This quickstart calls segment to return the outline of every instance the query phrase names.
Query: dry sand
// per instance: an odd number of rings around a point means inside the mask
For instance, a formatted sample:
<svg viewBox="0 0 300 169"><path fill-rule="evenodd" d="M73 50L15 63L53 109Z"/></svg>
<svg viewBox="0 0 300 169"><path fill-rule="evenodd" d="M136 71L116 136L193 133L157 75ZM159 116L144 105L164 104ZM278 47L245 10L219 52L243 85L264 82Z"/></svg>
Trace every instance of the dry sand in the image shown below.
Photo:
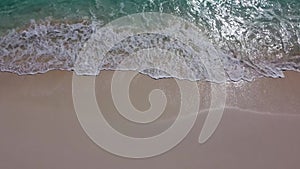
<svg viewBox="0 0 300 169"><path fill-rule="evenodd" d="M208 83L199 83L201 98L201 112L194 127L185 139L177 146L166 153L152 158L142 159L132 159L119 157L105 151L92 142L82 129L74 111L72 96L72 72L53 71L45 74L30 76L20 76L8 73L0 73L0 154L0 169L80 169L84 168L93 169L105 168L118 169L160 168L169 169L179 168L200 169L292 169L299 168L300 146L300 73L288 72L285 79L274 79L262 78L253 82L227 83L227 100L223 118L214 135L204 144L198 144L198 137L207 114L205 110L208 108L210 88ZM113 72L107 71L101 73L96 82L96 93L99 105L105 116L112 126L119 131L135 137L145 137L158 134L172 124L173 117L176 117L180 98L178 87L173 79L155 80L139 74L131 84L130 91L131 100L137 109L145 110L150 106L147 100L149 92L156 87L165 91L168 99L168 105L163 116L152 124L144 125L132 124L120 117L112 103L110 92L110 80Z"/></svg>

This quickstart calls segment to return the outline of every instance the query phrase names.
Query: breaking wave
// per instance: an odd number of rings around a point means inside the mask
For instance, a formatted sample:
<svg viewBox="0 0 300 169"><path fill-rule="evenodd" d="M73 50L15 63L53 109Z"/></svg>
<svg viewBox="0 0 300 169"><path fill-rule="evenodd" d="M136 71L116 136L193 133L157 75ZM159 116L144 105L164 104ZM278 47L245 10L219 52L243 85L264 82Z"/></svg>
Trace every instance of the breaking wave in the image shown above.
<svg viewBox="0 0 300 169"><path fill-rule="evenodd" d="M232 81L246 80L250 81L259 77L284 77L283 71L288 70L300 71L300 20L299 3L292 1L284 5L269 1L226 1L221 3L214 1L191 1L187 3L189 11L181 17L186 19L185 23L191 22L196 25L199 30L195 43L189 44L176 36L180 32L188 38L193 39L192 33L183 25L174 25L165 29L161 32L147 32L132 34L126 34L109 46L104 54L99 49L101 45L107 45L110 39L114 39L119 32L113 29L102 29L107 26L100 21L85 19L74 22L58 21L47 19L37 22L33 20L26 26L18 30L11 30L0 37L0 71L12 72L21 75L43 73L52 70L71 70L80 75L94 75L99 74L101 70L136 70L155 78L177 77L182 79L214 81L207 70L208 64L211 69L220 64L215 61L215 56L220 60L227 80ZM176 55L164 54L165 58L155 58L153 51L154 47L165 52L170 52ZM144 51L152 52L150 61L137 55ZM182 71L179 64L185 62L194 75ZM125 58L131 58L126 67L120 68L120 64ZM160 70L150 69L153 63L159 66ZM165 68L172 69L173 73L164 73ZM82 55L88 55L87 59L83 59ZM143 22L148 23L147 18Z"/></svg>

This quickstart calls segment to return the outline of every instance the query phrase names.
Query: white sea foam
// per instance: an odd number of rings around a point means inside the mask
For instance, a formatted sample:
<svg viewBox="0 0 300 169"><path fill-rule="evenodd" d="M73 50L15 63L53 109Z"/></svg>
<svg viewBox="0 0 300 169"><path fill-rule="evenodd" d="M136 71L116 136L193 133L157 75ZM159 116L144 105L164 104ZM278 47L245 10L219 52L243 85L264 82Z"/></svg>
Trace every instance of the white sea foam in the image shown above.
<svg viewBox="0 0 300 169"><path fill-rule="evenodd" d="M227 46L221 38L216 35L212 36L213 31L208 30L198 25L197 26L181 18L172 15L159 13L142 13L128 16L115 20L104 26L100 21L82 21L74 23L56 22L50 20L42 21L37 23L33 21L24 30L12 31L0 38L0 71L6 71L21 74L30 74L43 73L53 69L68 70L73 70L80 75L97 75L102 70L135 70L155 78L175 77L180 79L217 81L222 81L223 75L228 80L236 81L243 80L251 81L255 78L264 76L271 77L284 77L282 70L300 70L300 58L297 52L297 42L291 44L283 53L281 48L268 47L267 42L257 43L253 40L260 40L261 32L253 37L249 35L240 40L235 44L229 39ZM281 42L282 38L277 39L275 34L274 44ZM189 68L182 69L182 63ZM243 46L239 44L243 41Z"/></svg>

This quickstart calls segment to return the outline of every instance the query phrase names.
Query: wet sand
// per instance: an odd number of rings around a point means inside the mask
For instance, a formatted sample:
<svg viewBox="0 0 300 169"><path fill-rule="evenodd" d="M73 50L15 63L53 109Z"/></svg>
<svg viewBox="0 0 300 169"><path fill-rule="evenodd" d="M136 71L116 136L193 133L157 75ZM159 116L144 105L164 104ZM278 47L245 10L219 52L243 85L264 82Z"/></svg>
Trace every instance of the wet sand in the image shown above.
<svg viewBox="0 0 300 169"><path fill-rule="evenodd" d="M14 169L18 168L27 169L78 169L87 168L91 169L108 168L116 169L121 168L159 168L172 169L176 168L205 169L217 168L222 169L292 169L299 168L300 164L299 158L300 154L300 73L292 72L286 72L286 78L278 79L261 78L253 82L230 83L226 85L227 97L226 106L222 120L213 136L204 144L198 144L198 137L204 122L209 107L210 85L203 82L198 84L201 97L200 112L195 125L189 134L181 143L171 150L161 155L145 159L132 159L119 157L105 151L97 146L86 134L81 127L74 109L72 97L72 72L53 71L45 74L30 76L20 76L8 73L0 73L0 155L0 169ZM136 137L145 137L155 135L163 131L171 125L178 112L178 104L180 100L180 95L174 79L154 80L146 76L138 75L132 82L130 89L130 97L133 104L140 110L146 110L150 105L147 100L149 92L157 87L164 91L168 99L168 103L163 116L152 124L146 125L133 124L121 117L114 106L110 94L110 80L114 72L107 71L101 73L96 80L96 94L99 106L107 120L117 130L128 135Z"/></svg>

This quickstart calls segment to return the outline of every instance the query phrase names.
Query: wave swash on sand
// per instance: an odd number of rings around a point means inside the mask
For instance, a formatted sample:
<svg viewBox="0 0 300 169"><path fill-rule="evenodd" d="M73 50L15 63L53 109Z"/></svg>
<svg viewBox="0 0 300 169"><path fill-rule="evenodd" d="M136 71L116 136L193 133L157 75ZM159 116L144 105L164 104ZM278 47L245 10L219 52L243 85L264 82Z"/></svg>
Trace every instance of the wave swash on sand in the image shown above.
<svg viewBox="0 0 300 169"><path fill-rule="evenodd" d="M96 75L102 70L117 70L116 60L126 57L136 57L131 60L141 65L146 65L146 61L135 56L138 52L155 48L172 52L183 58L195 75L180 74L179 69L174 69L174 74L166 74L162 71L154 70L144 70L129 66L127 70L137 70L154 78L176 77L193 81L200 80L214 80L209 79L203 63L205 59L209 59L210 65L215 65L210 57L212 53L207 49L213 49L213 54L220 59L228 81L252 80L259 77L271 77L276 78L284 76L282 71L287 70L300 71L300 15L294 7L280 8L276 6L251 3L235 4L217 3L213 1L197 4L197 8L191 8L194 4L190 4L190 14L197 13L198 19L197 26L200 31L196 46L200 46L202 53L195 52L190 45L183 42L176 38L163 33L146 32L128 36L122 39L111 47L104 56L107 58L89 59L88 62L98 62L96 67L92 67L93 63L86 64L86 69L80 66L80 71L76 71L76 66L83 65L79 63L82 52L87 50L87 45L100 45L109 38L113 38L118 33L111 30L103 35L103 29L106 25L96 20L83 19L75 22L59 21L52 19L46 19L36 22L32 20L27 26L17 30L11 30L0 37L0 71L12 72L21 75L43 73L52 70L72 70L78 74L91 75ZM181 60L171 56L169 60L161 59L161 66L175 65ZM173 29L167 28L165 30L175 34L179 32L190 34L184 26L178 27L173 25ZM96 48L93 48L94 55L98 56ZM145 23L149 22L145 16Z"/></svg>

